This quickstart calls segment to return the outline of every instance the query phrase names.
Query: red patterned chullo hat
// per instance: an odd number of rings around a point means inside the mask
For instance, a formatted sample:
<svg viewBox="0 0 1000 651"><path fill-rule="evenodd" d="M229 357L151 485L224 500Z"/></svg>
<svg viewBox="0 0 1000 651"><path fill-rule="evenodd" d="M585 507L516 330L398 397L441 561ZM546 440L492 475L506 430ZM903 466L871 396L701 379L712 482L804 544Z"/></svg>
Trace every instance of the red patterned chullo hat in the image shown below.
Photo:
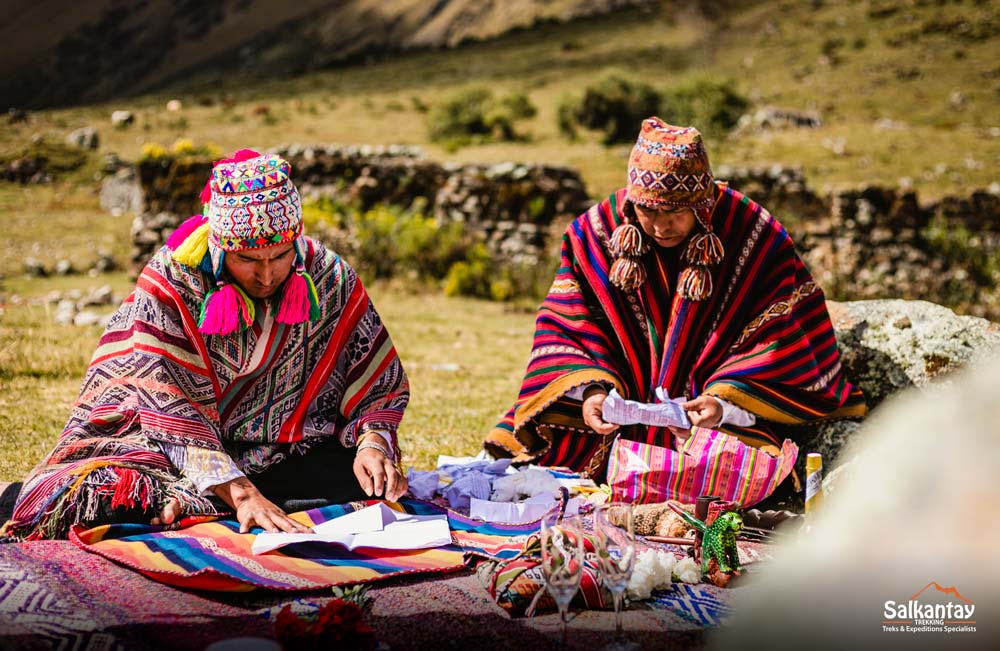
<svg viewBox="0 0 1000 651"><path fill-rule="evenodd" d="M712 230L711 217L717 190L701 134L693 127L671 126L656 116L643 121L640 133L631 153L628 165L627 198L631 203L652 209L669 208L690 208L702 230L690 238L682 257L687 264L678 280L678 293L687 300L699 301L708 298L712 292L712 277L709 266L720 262L724 254L721 242ZM640 256L647 250L640 227L627 216L611 235L610 248L615 257L609 273L610 282L625 291L631 291L642 285L646 278L645 269Z"/></svg>
<svg viewBox="0 0 1000 651"><path fill-rule="evenodd" d="M653 208L669 206L697 208L710 207L714 201L715 189L713 176L701 135L695 127L679 127L667 124L657 117L652 117L643 121L640 133L629 157L627 195L633 203Z"/></svg>

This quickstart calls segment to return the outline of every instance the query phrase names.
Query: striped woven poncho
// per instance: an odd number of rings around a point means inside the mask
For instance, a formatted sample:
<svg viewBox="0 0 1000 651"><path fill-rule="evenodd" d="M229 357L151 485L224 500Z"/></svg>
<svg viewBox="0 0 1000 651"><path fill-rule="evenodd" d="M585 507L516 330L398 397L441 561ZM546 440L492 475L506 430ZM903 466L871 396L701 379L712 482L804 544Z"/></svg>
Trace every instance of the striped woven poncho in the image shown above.
<svg viewBox="0 0 1000 651"><path fill-rule="evenodd" d="M713 291L707 300L691 301L678 296L676 288L684 245L668 249L654 245L642 258L649 278L637 289L627 293L610 284L608 277L613 257L609 249L609 235L623 219L624 188L576 219L564 233L560 266L548 295L538 312L534 340L527 371L516 403L487 438L485 445L493 454L546 465L563 465L602 478L613 436L599 436L583 424L580 400L569 397L572 388L596 382L614 385L625 398L653 403L655 387L663 386L671 397L715 395L757 415L757 424L748 428L721 428L749 443L775 453L782 443L773 426L865 415L864 395L845 379L823 293L796 253L787 232L767 211L740 193L719 184L711 223L727 253L712 270ZM633 426L620 429L621 436L663 446L669 444L669 430Z"/></svg>
<svg viewBox="0 0 1000 651"><path fill-rule="evenodd" d="M253 326L229 335L202 335L196 326L207 283L202 271L175 262L166 246L144 267L135 289L111 319L89 367L70 418L54 450L28 475L6 534L21 539L64 537L70 524L94 517L102 501L145 515L175 497L188 515L216 513L214 508L171 463L159 443L190 446L228 453L249 477L290 454L302 453L319 441L334 436L349 448L368 430L378 430L394 437L408 400L408 383L390 338L353 269L319 243L307 238L306 266L316 285L321 311L318 321L288 325L266 317L264 303L258 303Z"/></svg>

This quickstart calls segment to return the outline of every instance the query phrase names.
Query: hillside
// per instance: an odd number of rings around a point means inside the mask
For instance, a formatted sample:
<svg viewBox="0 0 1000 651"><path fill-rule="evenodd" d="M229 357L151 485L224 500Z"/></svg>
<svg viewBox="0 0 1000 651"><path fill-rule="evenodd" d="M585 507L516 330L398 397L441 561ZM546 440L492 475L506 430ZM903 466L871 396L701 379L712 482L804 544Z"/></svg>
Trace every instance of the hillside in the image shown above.
<svg viewBox="0 0 1000 651"><path fill-rule="evenodd" d="M195 0L129 2L122 0L41 0L28 6L10 1L0 2L5 19L0 28L5 57L0 57L0 106L38 107L79 104L139 93L161 86L165 81L195 70L217 70L230 79L281 78L343 62L378 58L409 49L452 47L467 41L488 39L544 21L566 21L585 16L606 14L630 5L651 4L644 0L506 0L499 2L476 0L302 0L286 3L249 0L202 2Z"/></svg>

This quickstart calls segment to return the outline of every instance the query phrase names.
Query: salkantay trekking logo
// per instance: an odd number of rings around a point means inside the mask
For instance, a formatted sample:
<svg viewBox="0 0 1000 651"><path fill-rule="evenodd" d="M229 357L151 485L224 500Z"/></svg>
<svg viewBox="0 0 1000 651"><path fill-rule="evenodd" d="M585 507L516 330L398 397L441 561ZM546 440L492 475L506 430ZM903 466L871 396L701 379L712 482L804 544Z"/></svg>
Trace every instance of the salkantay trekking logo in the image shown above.
<svg viewBox="0 0 1000 651"><path fill-rule="evenodd" d="M943 587L933 580L904 602L886 601L884 605L882 628L886 632L919 633L934 632L955 633L976 632L975 603L960 594L956 587ZM924 595L931 587L935 590ZM923 601L917 601L923 595Z"/></svg>

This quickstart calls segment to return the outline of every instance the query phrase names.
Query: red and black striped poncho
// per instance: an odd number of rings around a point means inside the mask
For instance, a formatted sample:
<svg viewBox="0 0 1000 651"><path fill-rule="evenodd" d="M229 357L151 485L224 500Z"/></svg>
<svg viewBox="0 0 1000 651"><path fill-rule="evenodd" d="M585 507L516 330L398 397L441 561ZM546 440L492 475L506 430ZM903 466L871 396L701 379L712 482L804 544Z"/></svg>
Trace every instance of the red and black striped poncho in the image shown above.
<svg viewBox="0 0 1000 651"><path fill-rule="evenodd" d="M623 220L624 188L574 220L563 236L560 268L537 317L534 340L527 371L516 403L487 438L484 446L494 454L546 465L566 466L602 478L613 436L599 436L583 424L580 401L566 396L572 388L595 382L612 383L625 398L652 403L656 386L663 386L671 397L707 394L722 398L757 415L757 423L750 428L721 428L748 443L776 453L782 441L773 426L865 415L864 395L845 379L823 292L800 259L786 230L766 210L740 193L720 184L711 221L726 250L722 262L711 268L714 291L706 301L690 301L675 292L684 245L668 249L653 245L643 257L648 279L640 288L625 293L607 280L613 259L608 243L610 234ZM665 429L633 426L620 430L623 436L667 446L671 434Z"/></svg>

